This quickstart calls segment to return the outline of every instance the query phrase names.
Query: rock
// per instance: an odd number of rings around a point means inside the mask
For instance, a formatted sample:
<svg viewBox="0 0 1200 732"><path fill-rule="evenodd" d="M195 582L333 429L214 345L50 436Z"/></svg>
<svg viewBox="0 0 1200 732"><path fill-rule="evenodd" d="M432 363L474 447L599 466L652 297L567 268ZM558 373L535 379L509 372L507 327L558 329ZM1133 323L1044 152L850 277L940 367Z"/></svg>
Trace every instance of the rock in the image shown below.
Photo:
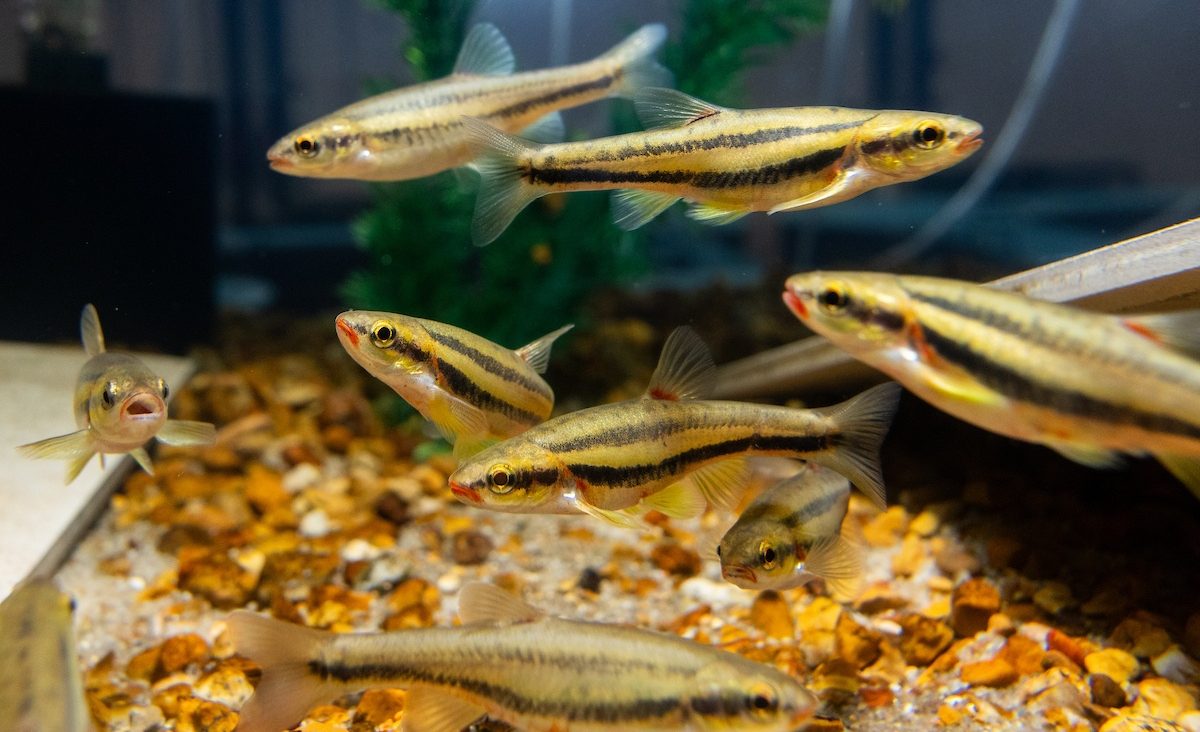
<svg viewBox="0 0 1200 732"><path fill-rule="evenodd" d="M1168 720L1145 715L1129 714L1120 714L1110 718L1101 725L1098 732L1186 732L1185 728Z"/></svg>
<svg viewBox="0 0 1200 732"><path fill-rule="evenodd" d="M408 502L396 492L391 490L384 490L374 502L373 509L375 515L397 526L404 525L411 520Z"/></svg>
<svg viewBox="0 0 1200 732"><path fill-rule="evenodd" d="M927 550L926 543L921 537L915 534L909 534L904 537L899 550L892 558L892 570L894 575L901 577L911 576L919 570L926 557Z"/></svg>
<svg viewBox="0 0 1200 732"><path fill-rule="evenodd" d="M751 624L771 638L790 639L795 638L795 628L788 604L778 592L767 590L758 594L750 608L749 620Z"/></svg>
<svg viewBox="0 0 1200 732"><path fill-rule="evenodd" d="M237 726L238 715L227 706L199 698L188 697L180 699L179 710L173 729L177 732L234 732Z"/></svg>
<svg viewBox="0 0 1200 732"><path fill-rule="evenodd" d="M686 548L674 541L668 541L657 544L651 551L650 558L657 567L670 574L681 577L690 577L698 574L701 568L701 559L696 552Z"/></svg>
<svg viewBox="0 0 1200 732"><path fill-rule="evenodd" d="M1039 673L1043 670L1043 659L1046 653L1040 644L1022 635L1014 635L1007 640L999 656L1009 662L1021 676Z"/></svg>
<svg viewBox="0 0 1200 732"><path fill-rule="evenodd" d="M989 660L966 663L961 666L960 677L963 682L975 686L984 686L1000 688L1013 684L1019 677L1016 669L1006 660L1001 657L997 657Z"/></svg>
<svg viewBox="0 0 1200 732"><path fill-rule="evenodd" d="M881 654L880 645L883 641L883 635L877 631L865 627L854 621L848 613L842 613L838 619L835 631L837 656L858 670L862 669L876 661Z"/></svg>
<svg viewBox="0 0 1200 732"><path fill-rule="evenodd" d="M833 658L821 664L813 671L808 684L809 690L826 695L845 698L857 694L861 684L854 666L843 659Z"/></svg>
<svg viewBox="0 0 1200 732"><path fill-rule="evenodd" d="M879 708L892 705L895 700L895 696L891 690L886 687L862 687L859 691L859 695L865 705L870 708Z"/></svg>
<svg viewBox="0 0 1200 732"><path fill-rule="evenodd" d="M301 519L299 527L300 535L310 538L320 538L330 533L333 529L332 523L324 510L320 509L315 509L306 513Z"/></svg>
<svg viewBox="0 0 1200 732"><path fill-rule="evenodd" d="M891 506L885 511L877 515L867 522L863 528L863 537L870 546L877 547L890 547L898 543L904 534L908 524L908 515L902 506Z"/></svg>
<svg viewBox="0 0 1200 732"><path fill-rule="evenodd" d="M224 552L211 552L206 551L193 555L180 554L180 564L178 572L178 585L180 589L206 599L214 606L221 609L231 609L245 605L259 580L258 576L235 561Z"/></svg>
<svg viewBox="0 0 1200 732"><path fill-rule="evenodd" d="M1087 676L1093 703L1105 707L1114 708L1123 707L1127 703L1126 696L1119 683L1103 673L1093 673Z"/></svg>
<svg viewBox="0 0 1200 732"><path fill-rule="evenodd" d="M979 558L965 547L958 540L951 537L940 537L933 540L934 560L940 571L951 577L956 577L963 573L971 574L977 572L981 565Z"/></svg>
<svg viewBox="0 0 1200 732"><path fill-rule="evenodd" d="M405 701L405 692L394 689L374 689L364 692L354 712L354 723L364 722L369 725L371 729L381 727L397 718L403 710Z"/></svg>
<svg viewBox="0 0 1200 732"><path fill-rule="evenodd" d="M192 690L195 696L233 708L240 708L253 692L253 688L247 679L245 673L239 668L231 664L226 664L203 676L195 684Z"/></svg>
<svg viewBox="0 0 1200 732"><path fill-rule="evenodd" d="M1179 683L1192 683L1200 679L1200 664L1183 652L1179 645L1172 645L1167 650L1151 659L1151 666L1159 675Z"/></svg>
<svg viewBox="0 0 1200 732"><path fill-rule="evenodd" d="M993 584L983 578L971 578L956 587L951 598L951 626L959 636L972 636L987 628L988 619L1001 608L1001 600L999 592Z"/></svg>
<svg viewBox="0 0 1200 732"><path fill-rule="evenodd" d="M455 563L462 565L475 565L484 563L494 547L492 540L478 530L468 529L456 532L450 537L451 545L451 557Z"/></svg>
<svg viewBox="0 0 1200 732"><path fill-rule="evenodd" d="M834 631L843 610L839 604L827 597L820 596L814 598L796 614L796 622L799 638L799 645L804 654L807 665L814 666L827 660L836 653L836 639Z"/></svg>
<svg viewBox="0 0 1200 732"><path fill-rule="evenodd" d="M1049 649L1060 652L1079 667L1084 667L1084 660L1090 650L1080 641L1069 636L1056 629L1051 629L1047 635L1047 645Z"/></svg>
<svg viewBox="0 0 1200 732"><path fill-rule="evenodd" d="M169 674L183 669L193 663L198 663L209 656L209 648L207 642L201 637L193 632L168 638L162 645L162 652L160 658L160 664L163 672Z"/></svg>
<svg viewBox="0 0 1200 732"><path fill-rule="evenodd" d="M604 576L593 567L585 567L580 574L576 584L579 589L592 593L599 593Z"/></svg>
<svg viewBox="0 0 1200 732"><path fill-rule="evenodd" d="M1056 615L1062 611L1076 604L1069 587L1065 584L1060 582L1047 582L1033 594L1033 601L1039 608L1052 615Z"/></svg>
<svg viewBox="0 0 1200 732"><path fill-rule="evenodd" d="M1137 683L1137 696L1130 708L1136 713L1166 719L1175 719L1183 713L1197 708L1197 700L1188 688L1164 678L1148 678Z"/></svg>
<svg viewBox="0 0 1200 732"><path fill-rule="evenodd" d="M871 615L904 607L909 604L909 600L900 594L891 582L882 581L870 584L860 593L855 603L858 610L866 614Z"/></svg>
<svg viewBox="0 0 1200 732"><path fill-rule="evenodd" d="M294 494L313 486L321 479L321 469L310 462L299 461L296 465L287 471L281 478L281 486L286 493Z"/></svg>
<svg viewBox="0 0 1200 732"><path fill-rule="evenodd" d="M289 493L284 489L282 476L278 473L259 463L252 463L247 467L245 486L245 498L260 515L265 514L276 508L286 504L292 499Z"/></svg>
<svg viewBox="0 0 1200 732"><path fill-rule="evenodd" d="M1200 732L1200 711L1189 711L1181 715L1176 721L1178 725L1189 732Z"/></svg>
<svg viewBox="0 0 1200 732"><path fill-rule="evenodd" d="M1148 659L1164 652L1172 643L1170 636L1165 630L1157 625L1138 617L1130 617L1119 623L1114 629L1110 637L1110 643L1114 646L1128 651L1135 656L1142 659Z"/></svg>
<svg viewBox="0 0 1200 732"><path fill-rule="evenodd" d="M899 649L907 663L917 666L928 666L953 642L954 632L946 623L918 614L906 614L898 619L903 631L899 638Z"/></svg>
<svg viewBox="0 0 1200 732"><path fill-rule="evenodd" d="M1042 662L1043 668L1048 669L1057 668L1077 676L1082 675L1082 668L1059 650L1048 650L1042 658Z"/></svg>
<svg viewBox="0 0 1200 732"><path fill-rule="evenodd" d="M1134 677L1138 669L1139 664L1137 659L1128 652L1115 648L1106 648L1086 655L1084 659L1084 666L1090 674L1102 674L1118 684L1123 685Z"/></svg>
<svg viewBox="0 0 1200 732"><path fill-rule="evenodd" d="M932 536L937 531L940 526L940 519L936 512L927 509L920 512L917 516L913 518L908 527L908 531L918 536L927 538Z"/></svg>

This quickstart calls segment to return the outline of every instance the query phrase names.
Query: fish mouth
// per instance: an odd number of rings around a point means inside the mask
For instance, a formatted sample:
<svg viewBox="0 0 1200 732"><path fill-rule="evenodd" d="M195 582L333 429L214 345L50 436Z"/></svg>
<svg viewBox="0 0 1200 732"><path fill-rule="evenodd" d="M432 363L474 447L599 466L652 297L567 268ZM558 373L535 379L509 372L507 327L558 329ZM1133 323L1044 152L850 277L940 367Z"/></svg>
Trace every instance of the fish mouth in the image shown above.
<svg viewBox="0 0 1200 732"><path fill-rule="evenodd" d="M802 320L807 319L809 312L802 299L790 289L786 289L782 294L782 299L785 304L796 316Z"/></svg>
<svg viewBox="0 0 1200 732"><path fill-rule="evenodd" d="M359 335L340 315L335 322L336 328L344 341L348 341L352 346L357 347L359 344Z"/></svg>
<svg viewBox="0 0 1200 732"><path fill-rule="evenodd" d="M748 585L752 585L756 584L756 575L753 569L743 566L722 566L722 575L724 579L740 587L744 588Z"/></svg>
<svg viewBox="0 0 1200 732"><path fill-rule="evenodd" d="M978 129L969 133L960 141L954 151L959 154L968 154L979 148L983 144L982 133L982 129Z"/></svg>
<svg viewBox="0 0 1200 732"><path fill-rule="evenodd" d="M462 501L478 505L482 504L482 500L476 491L461 484L451 481L449 485L452 494Z"/></svg>
<svg viewBox="0 0 1200 732"><path fill-rule="evenodd" d="M124 416L140 421L158 418L162 412L161 400L149 394L132 396L125 404L123 411Z"/></svg>

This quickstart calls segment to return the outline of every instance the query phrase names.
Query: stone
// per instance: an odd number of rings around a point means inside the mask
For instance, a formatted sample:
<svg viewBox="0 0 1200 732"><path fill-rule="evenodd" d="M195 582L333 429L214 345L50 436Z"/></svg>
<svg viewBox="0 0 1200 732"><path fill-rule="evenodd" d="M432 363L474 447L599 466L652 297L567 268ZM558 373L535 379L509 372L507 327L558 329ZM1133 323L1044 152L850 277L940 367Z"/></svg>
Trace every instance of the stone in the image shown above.
<svg viewBox="0 0 1200 732"><path fill-rule="evenodd" d="M465 565L475 565L484 563L494 547L492 540L482 533L473 529L467 529L456 532L450 537L451 547L451 557L456 564Z"/></svg>
<svg viewBox="0 0 1200 732"><path fill-rule="evenodd" d="M1013 666L1019 675L1027 675L1039 673L1043 670L1043 659L1046 651L1035 641L1022 635L1013 635L1006 642L999 655Z"/></svg>
<svg viewBox="0 0 1200 732"><path fill-rule="evenodd" d="M1184 728L1168 720L1145 715L1123 713L1110 718L1100 726L1099 732L1185 732Z"/></svg>
<svg viewBox="0 0 1200 732"><path fill-rule="evenodd" d="M899 577L911 576L919 570L926 557L927 549L926 542L919 536L915 534L907 534L902 541L899 550L892 558L892 568L893 574Z"/></svg>
<svg viewBox="0 0 1200 732"><path fill-rule="evenodd" d="M1014 683L1019 677L1016 669L1005 659L999 657L988 660L962 664L960 676L963 682L975 686L986 686L996 688L1006 687Z"/></svg>
<svg viewBox="0 0 1200 732"><path fill-rule="evenodd" d="M652 562L660 569L672 575L682 577L690 577L698 574L701 568L701 559L695 551L686 548L674 541L668 541L657 544L651 551L650 557Z"/></svg>
<svg viewBox="0 0 1200 732"><path fill-rule="evenodd" d="M203 598L219 609L231 609L244 606L260 578L223 552L203 551L186 556L181 552L178 579L178 588Z"/></svg>
<svg viewBox="0 0 1200 732"><path fill-rule="evenodd" d="M880 645L883 640L883 635L877 631L865 627L859 624L847 613L843 613L838 619L835 631L837 656L858 670L862 669L876 661L881 654Z"/></svg>
<svg viewBox="0 0 1200 732"><path fill-rule="evenodd" d="M199 662L209 657L209 648L207 642L201 637L193 632L168 638L162 645L162 652L160 658L160 665L163 672L167 674L182 670L190 664Z"/></svg>
<svg viewBox="0 0 1200 732"><path fill-rule="evenodd" d="M409 513L409 503L396 492L391 490L384 490L374 502L373 509L375 515L397 526L403 525L409 522L412 518Z"/></svg>
<svg viewBox="0 0 1200 732"><path fill-rule="evenodd" d="M398 717L404 708L405 702L405 694L402 690L390 689L374 689L364 692L354 712L354 723L363 721L370 725L372 729L382 726Z"/></svg>
<svg viewBox="0 0 1200 732"><path fill-rule="evenodd" d="M1197 700L1188 688L1164 678L1148 678L1137 683L1137 697L1130 707L1136 713L1171 720L1186 712L1197 708Z"/></svg>
<svg viewBox="0 0 1200 732"><path fill-rule="evenodd" d="M1200 665L1177 645L1171 645L1167 650L1151 659L1151 667L1161 676L1180 683L1193 683L1200 679Z"/></svg>
<svg viewBox="0 0 1200 732"><path fill-rule="evenodd" d="M892 506L874 517L863 526L863 538L871 546L880 548L893 546L900 541L907 528L908 522L908 515L902 506Z"/></svg>
<svg viewBox="0 0 1200 732"><path fill-rule="evenodd" d="M1072 607L1076 604L1069 587L1061 582L1047 582L1033 594L1033 601L1039 608L1052 615L1056 615L1065 609Z"/></svg>
<svg viewBox="0 0 1200 732"><path fill-rule="evenodd" d="M992 615L1000 610L1001 600L1000 593L990 581L980 578L973 578L965 581L955 588L951 600L951 626L959 636L968 637L986 629L988 620Z"/></svg>
<svg viewBox="0 0 1200 732"><path fill-rule="evenodd" d="M1110 637L1110 642L1113 646L1128 651L1135 656L1142 659L1147 659L1163 653L1172 643L1170 636L1165 630L1157 625L1139 617L1130 617L1120 622L1113 630Z"/></svg>
<svg viewBox="0 0 1200 732"><path fill-rule="evenodd" d="M873 615L890 610L898 609L909 605L909 600L898 592L895 586L891 582L881 581L872 583L859 593L855 603L858 610L869 615Z"/></svg>
<svg viewBox="0 0 1200 732"><path fill-rule="evenodd" d="M940 519L936 512L927 509L920 512L917 516L913 518L908 527L908 531L918 536L927 538L932 536L937 531L940 526Z"/></svg>
<svg viewBox="0 0 1200 732"><path fill-rule="evenodd" d="M283 478L281 474L258 463L253 463L247 468L245 486L245 498L260 515L265 514L278 507L285 505L292 499L283 486Z"/></svg>
<svg viewBox="0 0 1200 732"><path fill-rule="evenodd" d="M599 593L604 577L599 571L592 567L585 567L581 572L576 584L578 588L584 591L592 593Z"/></svg>
<svg viewBox="0 0 1200 732"><path fill-rule="evenodd" d="M899 649L907 663L917 666L926 666L933 662L954 640L954 631L945 622L917 614L907 614L900 617L898 621L903 630L899 638Z"/></svg>
<svg viewBox="0 0 1200 732"><path fill-rule="evenodd" d="M1084 659L1084 666L1090 674L1102 674L1118 684L1122 685L1131 680L1135 675L1139 666L1138 660L1132 654L1117 648L1106 648L1086 655Z"/></svg>
<svg viewBox="0 0 1200 732"><path fill-rule="evenodd" d="M772 590L767 590L758 594L750 608L749 620L752 625L763 632L768 638L791 639L795 637L795 628L791 613L787 602L779 593Z"/></svg>
<svg viewBox="0 0 1200 732"><path fill-rule="evenodd" d="M1114 708L1123 707L1127 703L1126 696L1120 684L1105 674L1093 673L1088 676L1088 682L1091 692L1092 703L1105 707Z"/></svg>

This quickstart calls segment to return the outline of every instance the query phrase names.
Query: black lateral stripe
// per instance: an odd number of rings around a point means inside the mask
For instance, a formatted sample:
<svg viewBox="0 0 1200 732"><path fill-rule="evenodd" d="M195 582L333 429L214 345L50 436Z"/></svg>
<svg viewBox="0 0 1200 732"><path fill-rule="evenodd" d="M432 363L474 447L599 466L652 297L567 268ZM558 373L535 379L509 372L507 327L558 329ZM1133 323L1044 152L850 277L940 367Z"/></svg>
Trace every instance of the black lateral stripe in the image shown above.
<svg viewBox="0 0 1200 732"><path fill-rule="evenodd" d="M547 391L546 387L516 370L501 363L491 356L480 351L447 334L426 329L430 336L438 343L469 359L486 371L505 380L516 384L547 399L552 398L552 394Z"/></svg>
<svg viewBox="0 0 1200 732"><path fill-rule="evenodd" d="M561 87L535 97L508 105L495 111L489 116L498 117L516 116L525 113L534 108L551 105L564 99L599 90L604 90L612 86L615 78L613 75L605 75L598 78Z"/></svg>
<svg viewBox="0 0 1200 732"><path fill-rule="evenodd" d="M1030 330L1025 323L1008 317L1006 313L994 309L976 306L963 300L954 300L918 292L906 288L906 292L917 301L961 316L1011 335L1018 336L1043 345L1058 345L1049 343L1046 339L1037 337L1039 334Z"/></svg>
<svg viewBox="0 0 1200 732"><path fill-rule="evenodd" d="M482 388L461 371L443 360L439 360L439 370L451 392L471 404L483 407L505 415L514 421L530 425L539 423L542 419L530 412L508 402Z"/></svg>
<svg viewBox="0 0 1200 732"><path fill-rule="evenodd" d="M1166 415L1142 410L1097 399L1082 393L1038 382L1000 363L994 361L966 346L924 325L923 332L925 342L943 359L965 370L989 388L1015 400L1072 415L1100 421L1115 425L1133 425L1146 430L1200 439L1200 426Z"/></svg>
<svg viewBox="0 0 1200 732"><path fill-rule="evenodd" d="M829 491L816 496L793 512L789 513L782 522L787 528L792 529L799 527L812 520L826 514L834 508L845 499L846 493L839 491Z"/></svg>
<svg viewBox="0 0 1200 732"><path fill-rule="evenodd" d="M837 442L837 434L822 435L755 435L708 444L683 451L657 462L624 466L592 465L581 463L568 463L568 469L572 475L588 484L612 487L633 487L671 476L680 476L699 463L734 455L764 453L784 453L801 456L823 451Z"/></svg>
<svg viewBox="0 0 1200 732"><path fill-rule="evenodd" d="M682 702L678 697L640 699L626 704L606 704L592 703L582 707L574 706L569 702L531 699L510 688L479 679L427 671L418 667L397 662L359 665L327 664L315 660L308 663L310 671L324 681L333 680L348 684L385 679L394 680L402 685L418 684L444 688L456 688L493 701L505 708L521 715L561 718L612 724L664 717L679 709Z"/></svg>
<svg viewBox="0 0 1200 732"><path fill-rule="evenodd" d="M845 149L839 146L758 168L724 171L617 171L586 167L555 169L541 169L530 167L524 174L531 184L557 185L610 183L616 187L643 184L660 184L683 185L704 189L718 189L770 185L823 170L841 159Z"/></svg>
<svg viewBox="0 0 1200 732"><path fill-rule="evenodd" d="M708 137L689 138L674 142L650 144L641 147L625 146L614 151L600 150L589 160L593 162L609 162L637 158L689 153L719 149L737 149L776 142L792 138L839 131L858 127L869 118L858 120L814 126L788 126L760 129L747 133L722 133Z"/></svg>

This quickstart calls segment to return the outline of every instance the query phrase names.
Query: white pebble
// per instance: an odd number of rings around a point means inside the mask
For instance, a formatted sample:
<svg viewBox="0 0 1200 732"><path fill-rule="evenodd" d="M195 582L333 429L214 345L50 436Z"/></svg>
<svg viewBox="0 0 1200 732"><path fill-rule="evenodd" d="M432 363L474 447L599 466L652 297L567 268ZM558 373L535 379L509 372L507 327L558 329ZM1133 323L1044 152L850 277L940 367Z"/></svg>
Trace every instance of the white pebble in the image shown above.
<svg viewBox="0 0 1200 732"><path fill-rule="evenodd" d="M733 585L725 582L718 582L697 576L690 578L682 583L680 590L685 597L714 607L723 606L747 606L751 604L754 594L740 589Z"/></svg>
<svg viewBox="0 0 1200 732"><path fill-rule="evenodd" d="M353 562L368 560L377 557L381 552L379 549L364 539L360 538L355 538L346 543L341 551L341 556L344 561Z"/></svg>
<svg viewBox="0 0 1200 732"><path fill-rule="evenodd" d="M320 468L310 463L300 463L286 472L282 479L282 487L289 493L296 493L315 484L322 477Z"/></svg>
<svg viewBox="0 0 1200 732"><path fill-rule="evenodd" d="M1151 665L1159 675L1177 683L1188 684L1200 678L1200 664L1185 654L1178 645L1172 645L1163 652L1151 660Z"/></svg>
<svg viewBox="0 0 1200 732"><path fill-rule="evenodd" d="M324 511L320 509L316 509L305 514L300 521L299 529L299 533L303 536L310 538L322 537L329 533L331 529L331 525L328 517Z"/></svg>
<svg viewBox="0 0 1200 732"><path fill-rule="evenodd" d="M439 590L443 593L456 593L461 586L462 580L460 575L453 573L449 573L439 577L436 584Z"/></svg>
<svg viewBox="0 0 1200 732"><path fill-rule="evenodd" d="M1190 732L1200 732L1200 711L1193 710L1184 713L1177 718L1176 723Z"/></svg>

